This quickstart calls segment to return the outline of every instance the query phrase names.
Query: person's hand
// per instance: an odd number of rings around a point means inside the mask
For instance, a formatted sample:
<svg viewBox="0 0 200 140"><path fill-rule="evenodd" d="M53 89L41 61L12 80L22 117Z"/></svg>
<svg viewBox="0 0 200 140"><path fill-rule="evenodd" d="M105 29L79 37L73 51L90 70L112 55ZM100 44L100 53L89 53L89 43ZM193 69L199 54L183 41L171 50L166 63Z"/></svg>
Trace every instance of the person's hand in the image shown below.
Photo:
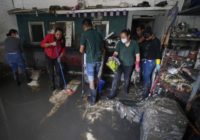
<svg viewBox="0 0 200 140"><path fill-rule="evenodd" d="M112 56L113 57L117 57L118 54L116 53L118 52L114 52Z"/></svg>
<svg viewBox="0 0 200 140"><path fill-rule="evenodd" d="M160 71L160 65L158 63L156 66L156 70L159 71Z"/></svg>
<svg viewBox="0 0 200 140"><path fill-rule="evenodd" d="M140 72L140 61L136 61L135 64L135 68L136 72Z"/></svg>
<svg viewBox="0 0 200 140"><path fill-rule="evenodd" d="M140 67L136 65L135 70L137 71L135 72L140 72Z"/></svg>
<svg viewBox="0 0 200 140"><path fill-rule="evenodd" d="M61 63L61 57L58 57L57 60L58 63Z"/></svg>
<svg viewBox="0 0 200 140"><path fill-rule="evenodd" d="M50 43L51 46L56 46L57 43L55 42Z"/></svg>

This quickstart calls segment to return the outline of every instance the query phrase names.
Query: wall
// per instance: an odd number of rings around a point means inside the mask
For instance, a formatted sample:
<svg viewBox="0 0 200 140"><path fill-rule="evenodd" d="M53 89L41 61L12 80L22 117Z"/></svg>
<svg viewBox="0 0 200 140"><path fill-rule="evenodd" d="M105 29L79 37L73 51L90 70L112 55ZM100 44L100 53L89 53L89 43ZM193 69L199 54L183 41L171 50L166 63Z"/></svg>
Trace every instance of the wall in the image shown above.
<svg viewBox="0 0 200 140"><path fill-rule="evenodd" d="M50 29L49 26L49 22L60 21L74 21L75 23L75 45L71 47L69 51L66 52L70 53L67 55L75 55L79 54L78 48L79 48L80 37L82 32L82 28L81 24L83 19L83 17L78 18L78 17L75 18L71 17L69 18L65 15L55 15L57 16L50 14L40 14L37 16L34 14L24 14L22 15L17 15L17 19L19 27L19 31L21 39L24 41L25 45L25 50L26 54L27 62L29 66L36 66L40 67L44 66L45 62L44 54L41 52L43 52L39 45L35 46L31 45L30 42L29 31L28 26L28 22L33 21L43 21L45 26L45 30L46 34ZM125 16L119 15L121 16L116 16L110 17L112 16L103 17L102 21L109 21L109 32L114 32L118 35L122 29L126 28L127 20L127 16Z"/></svg>
<svg viewBox="0 0 200 140"><path fill-rule="evenodd" d="M0 0L0 17L4 19L2 20L0 20L0 42L4 40L6 34L10 28L17 28L17 24L15 15L9 15L7 12L8 10L13 8L12 1L13 0Z"/></svg>
<svg viewBox="0 0 200 140"><path fill-rule="evenodd" d="M35 7L42 8L47 8L51 5L59 5L72 6L76 5L77 1L78 0L48 0L48 2L45 2L41 0L14 0L15 7L20 8L24 8L22 7L29 8ZM84 0L86 1L86 5L91 6L96 6L97 4L101 4L105 6L114 6L119 5L120 2L126 2L131 4L132 5L138 5L136 4L143 2L140 0L108 0ZM147 1L151 4L150 5L154 6L154 4L164 0L145 0ZM178 0L167 0L169 4L170 5L174 5L174 3ZM179 0L177 1L181 1L183 0Z"/></svg>

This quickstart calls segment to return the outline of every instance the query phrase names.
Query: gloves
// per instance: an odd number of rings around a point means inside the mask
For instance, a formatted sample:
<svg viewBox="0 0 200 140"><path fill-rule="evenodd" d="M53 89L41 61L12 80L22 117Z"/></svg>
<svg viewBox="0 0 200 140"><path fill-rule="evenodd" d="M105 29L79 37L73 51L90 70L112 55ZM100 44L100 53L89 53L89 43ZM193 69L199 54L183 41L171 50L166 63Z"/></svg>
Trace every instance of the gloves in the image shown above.
<svg viewBox="0 0 200 140"><path fill-rule="evenodd" d="M59 56L57 59L58 64L59 63L61 63L61 58Z"/></svg>
<svg viewBox="0 0 200 140"><path fill-rule="evenodd" d="M157 64L156 66L156 70L159 71L160 69L160 64Z"/></svg>
<svg viewBox="0 0 200 140"><path fill-rule="evenodd" d="M140 70L140 61L136 61L135 68L136 72L139 72Z"/></svg>

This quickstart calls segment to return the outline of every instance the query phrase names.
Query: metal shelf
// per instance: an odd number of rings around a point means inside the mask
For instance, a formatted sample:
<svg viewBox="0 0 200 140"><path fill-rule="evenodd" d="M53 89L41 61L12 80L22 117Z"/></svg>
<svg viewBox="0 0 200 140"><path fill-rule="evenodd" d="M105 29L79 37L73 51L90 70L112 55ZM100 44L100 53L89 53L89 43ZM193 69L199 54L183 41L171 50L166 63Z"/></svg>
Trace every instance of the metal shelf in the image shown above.
<svg viewBox="0 0 200 140"><path fill-rule="evenodd" d="M199 16L200 14L200 5L187 9L183 10L178 14L181 15L190 15L193 16L191 15L195 16Z"/></svg>
<svg viewBox="0 0 200 140"><path fill-rule="evenodd" d="M200 38L194 38L184 37L176 38L178 37L174 38L171 37L170 40L181 41L200 41Z"/></svg>

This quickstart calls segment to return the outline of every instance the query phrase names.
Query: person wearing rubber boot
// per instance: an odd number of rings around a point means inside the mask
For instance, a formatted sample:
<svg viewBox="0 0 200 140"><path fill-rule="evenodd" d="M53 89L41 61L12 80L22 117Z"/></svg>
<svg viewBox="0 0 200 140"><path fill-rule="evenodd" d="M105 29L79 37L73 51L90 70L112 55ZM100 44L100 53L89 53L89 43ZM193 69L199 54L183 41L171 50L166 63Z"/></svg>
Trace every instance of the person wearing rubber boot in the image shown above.
<svg viewBox="0 0 200 140"><path fill-rule="evenodd" d="M65 41L63 37L63 30L60 28L56 28L54 32L49 34L45 37L41 43L41 47L45 49L44 50L46 58L47 64L47 68L51 81L51 87L49 87L53 90L58 89L62 89L65 87L63 87L64 85L62 79L61 70L59 66L60 60L61 62L61 57L63 56L65 49Z"/></svg>
<svg viewBox="0 0 200 140"><path fill-rule="evenodd" d="M112 87L111 92L107 97L109 99L111 99L115 97L117 93L118 84L121 79L121 76L123 72L124 74L124 78L125 82L124 87L124 93L127 94L129 93L129 88L131 75L135 64L135 69L138 73L140 70L140 57L138 43L135 41L131 39L131 33L129 29L123 29L120 35L121 41L117 44L116 49L113 55L113 57L118 57L120 61L121 64L115 74L114 79L112 83Z"/></svg>
<svg viewBox="0 0 200 140"><path fill-rule="evenodd" d="M82 23L83 31L84 31L81 36L80 45L80 51L82 54L86 53L86 69L89 82L90 92L90 96L88 96L88 102L91 104L89 105L93 105L96 103L97 93L98 77L99 70L101 65L102 50L103 44L103 39L101 35L97 31L93 29L92 21L89 19L84 19Z"/></svg>
<svg viewBox="0 0 200 140"><path fill-rule="evenodd" d="M161 51L160 48L161 47L160 40L156 37L155 36L152 31L151 27L146 27L145 31L144 32L145 41L144 42L141 49L142 53L141 55L142 61L142 75L144 83L144 88L143 99L147 97L150 91L151 85L151 77L154 70L154 68L156 68L158 72L160 68Z"/></svg>
<svg viewBox="0 0 200 140"><path fill-rule="evenodd" d="M29 76L23 56L23 52L22 45L20 38L18 36L18 31L15 29L10 29L9 34L8 32L7 37L4 42L5 50L6 57L7 61L11 68L15 79L17 83L17 85L21 85L20 74L20 73L19 69L26 74L27 82L30 82L31 80Z"/></svg>

